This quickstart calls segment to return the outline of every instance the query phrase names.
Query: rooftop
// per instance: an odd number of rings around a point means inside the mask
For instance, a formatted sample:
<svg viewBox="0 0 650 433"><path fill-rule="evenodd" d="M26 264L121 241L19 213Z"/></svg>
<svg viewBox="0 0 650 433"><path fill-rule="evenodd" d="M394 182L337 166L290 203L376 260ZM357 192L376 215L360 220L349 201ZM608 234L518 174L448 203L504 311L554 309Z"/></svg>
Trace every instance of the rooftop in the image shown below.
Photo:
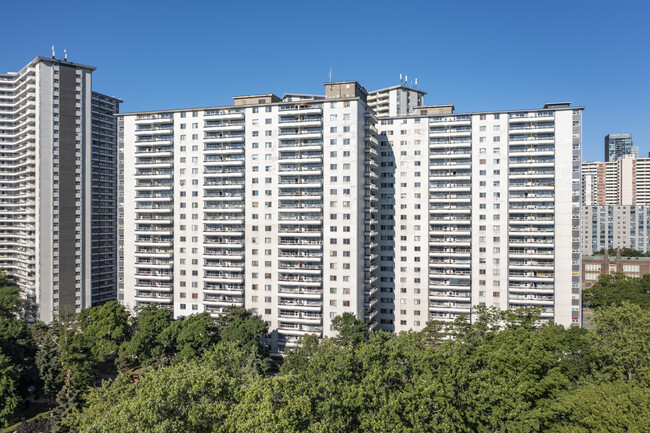
<svg viewBox="0 0 650 433"><path fill-rule="evenodd" d="M373 96L380 92L383 92L395 89L403 88L402 89L413 91L424 95L428 93L424 91L416 88L415 88L403 84L397 85L381 89L375 90L369 92L369 96Z"/></svg>

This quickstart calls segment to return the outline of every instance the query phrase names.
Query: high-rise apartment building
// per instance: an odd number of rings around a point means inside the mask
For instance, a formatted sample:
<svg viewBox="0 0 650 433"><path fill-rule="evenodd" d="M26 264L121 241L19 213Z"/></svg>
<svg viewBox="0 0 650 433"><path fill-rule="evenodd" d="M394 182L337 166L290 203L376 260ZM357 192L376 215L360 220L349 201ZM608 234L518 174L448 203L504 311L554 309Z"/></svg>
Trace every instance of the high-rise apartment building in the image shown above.
<svg viewBox="0 0 650 433"><path fill-rule="evenodd" d="M635 158L639 156L638 151L639 151L638 147L633 145L632 139L632 135L628 133L624 134L608 134L605 138L605 162L614 162L625 155L634 155Z"/></svg>
<svg viewBox="0 0 650 433"><path fill-rule="evenodd" d="M53 58L37 57L18 72L0 75L0 265L23 291L34 307L35 318L51 322L62 305L77 311L115 297L116 287L116 211L116 163L117 155L115 121L113 115L118 109L119 100L92 91L92 73L96 68Z"/></svg>
<svg viewBox="0 0 650 433"><path fill-rule="evenodd" d="M402 84L374 91L368 94L368 104L375 112L378 117L401 116L412 114L416 108L424 105L424 96L427 92Z"/></svg>
<svg viewBox="0 0 650 433"><path fill-rule="evenodd" d="M580 322L580 254L579 235L581 119L582 107L572 108L567 104L545 104L544 109L454 114L452 106L421 107L417 115L380 119L380 302L381 324L397 331L423 327L428 319L452 320L480 305L510 308L537 305L542 307L544 316L566 325Z"/></svg>
<svg viewBox="0 0 650 433"><path fill-rule="evenodd" d="M596 205L650 205L650 158L637 158L630 154L624 156L613 162L586 161L582 163L583 205L589 206Z"/></svg>
<svg viewBox="0 0 650 433"><path fill-rule="evenodd" d="M590 254L605 248L630 248L642 251L650 250L647 218L650 213L650 158L637 158L630 153L613 162L582 162L583 203L582 210L583 223L581 236L583 254Z"/></svg>
<svg viewBox="0 0 650 433"><path fill-rule="evenodd" d="M541 304L545 318L566 325L580 322L580 160L582 107L551 103L540 109L454 114L452 106L415 107L409 115L377 118L364 88L353 82L325 83L325 96L289 94L282 98L270 94L235 97L233 106L120 114L120 297L129 308L155 303L172 307L176 318L207 310L216 315L232 304L254 309L271 326L275 350L281 351L305 334L332 335L331 320L346 311L366 320L371 328L399 331L422 328L429 319L452 320L479 304L507 308Z"/></svg>
<svg viewBox="0 0 650 433"><path fill-rule="evenodd" d="M650 206L644 205L607 205L583 206L582 211L583 222L582 227L582 251L585 256L603 249L618 248L629 248L640 251L646 252L650 250Z"/></svg>

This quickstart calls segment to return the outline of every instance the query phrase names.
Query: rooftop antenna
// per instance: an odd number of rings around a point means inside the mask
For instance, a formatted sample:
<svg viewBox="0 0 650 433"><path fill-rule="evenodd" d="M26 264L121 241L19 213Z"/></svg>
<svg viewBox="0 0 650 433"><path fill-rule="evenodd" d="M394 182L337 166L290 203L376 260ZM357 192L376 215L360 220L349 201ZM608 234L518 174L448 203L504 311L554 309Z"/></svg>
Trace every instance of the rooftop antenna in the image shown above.
<svg viewBox="0 0 650 433"><path fill-rule="evenodd" d="M67 51L68 50L64 49L64 61L67 61Z"/></svg>
<svg viewBox="0 0 650 433"><path fill-rule="evenodd" d="M51 47L52 53L51 58L54 59L55 59L55 49L53 44Z"/></svg>
<svg viewBox="0 0 650 433"><path fill-rule="evenodd" d="M417 90L417 85L418 81L416 77L415 79L415 87Z"/></svg>
<svg viewBox="0 0 650 433"><path fill-rule="evenodd" d="M401 73L400 74L400 84L403 84L403 77Z"/></svg>
<svg viewBox="0 0 650 433"><path fill-rule="evenodd" d="M331 84L332 80L332 68L330 68L329 73L329 81Z"/></svg>
<svg viewBox="0 0 650 433"><path fill-rule="evenodd" d="M405 80L404 80L407 85L408 85L408 77L409 76L405 75Z"/></svg>

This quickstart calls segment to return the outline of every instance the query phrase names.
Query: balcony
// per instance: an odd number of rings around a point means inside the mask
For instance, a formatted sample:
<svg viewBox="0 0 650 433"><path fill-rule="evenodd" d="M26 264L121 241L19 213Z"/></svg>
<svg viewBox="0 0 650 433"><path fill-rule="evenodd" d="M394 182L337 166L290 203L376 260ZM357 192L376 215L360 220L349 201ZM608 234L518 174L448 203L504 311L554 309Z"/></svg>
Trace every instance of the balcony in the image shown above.
<svg viewBox="0 0 650 433"><path fill-rule="evenodd" d="M278 135L283 140L313 140L322 139L322 129L318 128L308 129L301 129L298 128L294 129L281 129Z"/></svg>
<svg viewBox="0 0 650 433"><path fill-rule="evenodd" d="M279 317L280 319L284 319L292 321L299 323L315 323L320 324L322 320L322 314L318 313L301 312L297 312L282 310L280 310Z"/></svg>
<svg viewBox="0 0 650 433"><path fill-rule="evenodd" d="M229 121L205 121L204 127L204 131L209 132L215 132L238 131L244 131L245 124L244 120L233 120Z"/></svg>
<svg viewBox="0 0 650 433"><path fill-rule="evenodd" d="M282 285L290 286L289 285L297 286L312 287L319 287L322 283L322 277L309 276L300 274L292 273L288 273L280 272L278 279Z"/></svg>
<svg viewBox="0 0 650 433"><path fill-rule="evenodd" d="M244 132L234 132L230 133L205 133L203 138L204 143L228 143L243 142L245 138Z"/></svg>
<svg viewBox="0 0 650 433"><path fill-rule="evenodd" d="M281 128L291 128L314 127L318 128L322 127L322 118L319 116L295 116L291 117L281 117L279 123Z"/></svg>
<svg viewBox="0 0 650 433"><path fill-rule="evenodd" d="M286 322L280 321L279 324L278 329L281 333L281 335L300 335L311 334L309 333L320 335L322 332L322 326L303 324L297 324Z"/></svg>
<svg viewBox="0 0 650 433"><path fill-rule="evenodd" d="M244 119L244 114L243 109L223 109L219 110L205 110L203 116L205 121L208 121L210 119L233 120Z"/></svg>
<svg viewBox="0 0 650 433"><path fill-rule="evenodd" d="M322 113L322 105L318 104L300 103L301 104L286 105L282 105L279 109L279 113L282 118L292 115L292 119L299 115L314 115Z"/></svg>

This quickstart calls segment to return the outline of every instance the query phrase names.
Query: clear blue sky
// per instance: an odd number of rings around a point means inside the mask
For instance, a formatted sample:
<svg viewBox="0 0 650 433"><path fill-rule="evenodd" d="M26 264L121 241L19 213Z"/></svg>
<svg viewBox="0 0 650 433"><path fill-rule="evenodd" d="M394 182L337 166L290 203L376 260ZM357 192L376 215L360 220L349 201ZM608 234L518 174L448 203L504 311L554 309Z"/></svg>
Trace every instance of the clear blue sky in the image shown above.
<svg viewBox="0 0 650 433"><path fill-rule="evenodd" d="M454 103L458 112L539 107L549 101L572 101L574 105L585 105L583 160L603 160L603 137L608 133L630 132L644 157L650 150L650 6L647 1L586 1L582 0L512 1L469 1L455 0L412 2L308 1L127 1L48 1L9 1L2 5L4 46L0 46L0 71L15 71L37 55L49 56L52 43L61 58L66 47L71 61L97 66L93 84L96 90L125 99L121 111L130 111L230 104L232 95L252 93L320 93L332 67L334 80L357 80L369 90L398 84L400 72L418 80L419 87L428 92L425 103Z"/></svg>

